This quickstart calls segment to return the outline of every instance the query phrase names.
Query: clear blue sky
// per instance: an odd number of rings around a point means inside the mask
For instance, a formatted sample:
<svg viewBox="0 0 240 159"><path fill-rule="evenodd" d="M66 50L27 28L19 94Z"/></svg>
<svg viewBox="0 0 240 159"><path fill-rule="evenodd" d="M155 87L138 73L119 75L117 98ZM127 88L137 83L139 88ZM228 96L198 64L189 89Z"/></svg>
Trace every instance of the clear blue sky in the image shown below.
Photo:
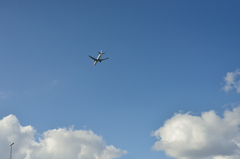
<svg viewBox="0 0 240 159"><path fill-rule="evenodd" d="M211 1L203 0L190 1L184 0L180 1L176 0L167 1L159 0L142 1L132 0L77 0L65 1L61 0L21 1L11 1L1 0L0 6L0 91L2 95L0 99L0 119L13 113L17 118L22 126L32 125L39 135L48 130L74 126L76 130L84 129L91 130L96 134L103 137L108 145L112 145L128 152L120 159L166 159L171 157L167 156L164 151L155 151L151 149L157 139L151 136L152 132L163 126L164 122L180 111L184 113L191 112L198 116L205 111L214 110L221 117L225 109L224 105L240 101L240 94L235 91L225 92L222 89L227 72L233 72L240 67L240 8L240 1L235 0L229 1L215 0ZM97 57L100 50L107 53L101 56L110 58L94 66L92 61L87 55Z"/></svg>

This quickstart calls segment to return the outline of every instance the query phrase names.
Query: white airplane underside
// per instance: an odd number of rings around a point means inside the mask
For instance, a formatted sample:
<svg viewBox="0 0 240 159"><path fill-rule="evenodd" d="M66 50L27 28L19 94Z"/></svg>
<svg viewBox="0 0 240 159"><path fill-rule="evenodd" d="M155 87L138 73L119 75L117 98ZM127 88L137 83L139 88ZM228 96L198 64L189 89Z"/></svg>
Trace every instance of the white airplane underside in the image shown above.
<svg viewBox="0 0 240 159"><path fill-rule="evenodd" d="M98 61L101 62L103 60L105 60L109 58L101 59L100 59L103 54L104 54L106 53L102 53L98 52L99 54L97 58L95 58L89 55L89 57L93 59L94 65L96 65Z"/></svg>

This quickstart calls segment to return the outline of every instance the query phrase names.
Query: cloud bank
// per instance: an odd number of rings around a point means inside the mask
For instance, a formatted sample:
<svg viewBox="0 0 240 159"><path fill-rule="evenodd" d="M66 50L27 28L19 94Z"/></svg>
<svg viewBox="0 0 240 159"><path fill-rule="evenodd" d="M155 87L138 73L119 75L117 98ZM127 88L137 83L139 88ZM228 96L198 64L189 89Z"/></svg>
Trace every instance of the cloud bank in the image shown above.
<svg viewBox="0 0 240 159"><path fill-rule="evenodd" d="M228 72L226 76L227 77L224 77L225 84L223 88L222 88L225 92L229 92L230 90L235 89L237 90L237 93L240 93L240 69L237 69L237 70L233 72Z"/></svg>
<svg viewBox="0 0 240 159"><path fill-rule="evenodd" d="M233 111L226 110L222 118L217 115L214 111L204 112L199 116L193 116L188 113L184 114L176 114L170 119L165 122L164 126L155 131L152 135L156 137L159 140L154 144L153 149L158 151L163 150L168 155L180 159L240 159L240 133L239 129L240 121L240 107L238 107L233 109Z"/></svg>
<svg viewBox="0 0 240 159"><path fill-rule="evenodd" d="M0 120L0 158L9 158L10 148L9 144L13 142L15 143L13 146L13 158L26 159L64 159L68 158L83 159L111 159L118 158L127 153L126 151L118 149L111 145L108 147L101 137L95 134L90 130L73 130L73 128L68 129L64 128L55 129L44 132L41 138L39 138L39 142L36 142L35 138L36 130L31 126L21 126L17 118L13 115L10 115Z"/></svg>

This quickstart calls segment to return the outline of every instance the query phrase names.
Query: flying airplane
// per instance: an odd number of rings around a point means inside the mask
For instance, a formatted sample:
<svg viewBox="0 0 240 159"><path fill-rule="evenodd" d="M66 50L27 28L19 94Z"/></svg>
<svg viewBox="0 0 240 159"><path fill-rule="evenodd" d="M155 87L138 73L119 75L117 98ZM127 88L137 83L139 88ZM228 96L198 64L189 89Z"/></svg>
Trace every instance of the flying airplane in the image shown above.
<svg viewBox="0 0 240 159"><path fill-rule="evenodd" d="M105 60L109 58L100 59L103 54L104 54L106 53L98 52L99 54L97 58L93 58L93 57L89 55L89 57L93 59L94 63L95 66L99 60L100 63L102 60Z"/></svg>

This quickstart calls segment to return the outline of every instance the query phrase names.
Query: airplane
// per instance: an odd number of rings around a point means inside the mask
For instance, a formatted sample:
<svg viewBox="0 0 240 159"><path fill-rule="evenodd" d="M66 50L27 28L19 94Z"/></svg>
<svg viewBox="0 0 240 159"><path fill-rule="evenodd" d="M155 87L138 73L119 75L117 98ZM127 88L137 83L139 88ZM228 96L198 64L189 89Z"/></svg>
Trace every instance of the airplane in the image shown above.
<svg viewBox="0 0 240 159"><path fill-rule="evenodd" d="M93 58L93 57L89 55L89 57L93 59L94 63L95 66L99 60L100 63L102 60L105 60L109 58L100 59L103 54L104 54L106 53L98 52L99 54L97 58Z"/></svg>

